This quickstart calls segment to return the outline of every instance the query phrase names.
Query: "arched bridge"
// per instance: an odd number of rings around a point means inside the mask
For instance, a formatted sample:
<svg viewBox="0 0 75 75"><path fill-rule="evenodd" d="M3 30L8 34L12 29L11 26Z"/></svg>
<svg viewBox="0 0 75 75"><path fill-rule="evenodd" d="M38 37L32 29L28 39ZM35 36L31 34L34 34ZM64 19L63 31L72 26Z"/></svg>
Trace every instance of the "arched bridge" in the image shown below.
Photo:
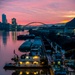
<svg viewBox="0 0 75 75"><path fill-rule="evenodd" d="M27 26L31 26L29 25L37 23L47 26L48 25L42 22L31 22L27 24L26 23L25 27Z"/></svg>

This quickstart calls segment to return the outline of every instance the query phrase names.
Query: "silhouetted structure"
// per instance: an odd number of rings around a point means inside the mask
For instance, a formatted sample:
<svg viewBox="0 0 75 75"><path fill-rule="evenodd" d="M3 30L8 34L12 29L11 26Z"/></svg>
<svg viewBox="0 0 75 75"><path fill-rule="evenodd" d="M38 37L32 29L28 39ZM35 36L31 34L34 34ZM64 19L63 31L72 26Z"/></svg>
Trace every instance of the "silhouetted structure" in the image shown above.
<svg viewBox="0 0 75 75"><path fill-rule="evenodd" d="M2 14L2 23L7 23L6 15L4 14Z"/></svg>
<svg viewBox="0 0 75 75"><path fill-rule="evenodd" d="M65 26L69 28L75 28L75 18L72 19L72 20L67 23L66 24Z"/></svg>
<svg viewBox="0 0 75 75"><path fill-rule="evenodd" d="M12 23L13 25L17 25L16 18L12 18Z"/></svg>

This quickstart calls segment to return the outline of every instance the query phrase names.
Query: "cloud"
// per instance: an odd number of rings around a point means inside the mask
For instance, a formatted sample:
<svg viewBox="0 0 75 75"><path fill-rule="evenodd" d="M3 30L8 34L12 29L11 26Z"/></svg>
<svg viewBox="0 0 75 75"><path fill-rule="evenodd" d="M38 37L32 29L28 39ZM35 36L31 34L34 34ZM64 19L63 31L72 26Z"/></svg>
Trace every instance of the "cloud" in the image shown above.
<svg viewBox="0 0 75 75"><path fill-rule="evenodd" d="M57 22L58 22L63 19L68 18L70 17L66 17L70 15L75 15L75 0L0 0L0 14L1 16L3 12L4 13L7 15L8 19L8 22L12 17L16 17L19 23L25 21L23 20L29 21L33 21L31 20L36 21L41 21L50 23Z"/></svg>

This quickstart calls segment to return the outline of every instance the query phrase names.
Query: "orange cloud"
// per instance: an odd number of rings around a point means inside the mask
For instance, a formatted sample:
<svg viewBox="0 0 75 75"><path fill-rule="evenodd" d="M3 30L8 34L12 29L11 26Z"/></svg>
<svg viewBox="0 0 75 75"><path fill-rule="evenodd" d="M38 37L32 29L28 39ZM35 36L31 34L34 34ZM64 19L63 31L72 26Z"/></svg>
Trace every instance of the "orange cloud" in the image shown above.
<svg viewBox="0 0 75 75"><path fill-rule="evenodd" d="M75 15L67 15L64 17L73 18L75 17Z"/></svg>

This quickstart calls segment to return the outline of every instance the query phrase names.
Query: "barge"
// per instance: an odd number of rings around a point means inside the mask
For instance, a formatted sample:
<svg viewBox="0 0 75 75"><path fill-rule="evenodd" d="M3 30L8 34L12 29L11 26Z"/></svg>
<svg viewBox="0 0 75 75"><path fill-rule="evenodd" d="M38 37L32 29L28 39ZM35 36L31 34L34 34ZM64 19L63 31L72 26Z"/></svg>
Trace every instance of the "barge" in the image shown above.
<svg viewBox="0 0 75 75"><path fill-rule="evenodd" d="M51 66L49 64L48 66L48 61L46 57L43 52L43 47L42 49L43 45L42 47L42 42L40 38L38 38L38 37L34 39L33 43L32 44L31 40L29 40L24 43L20 46L19 51L21 49L22 52L28 51L30 52L27 52L27 55L26 53L22 55L19 57L17 57L19 56L15 54L13 59L14 63L9 63L5 64L4 69L15 69L28 68L47 68Z"/></svg>
<svg viewBox="0 0 75 75"><path fill-rule="evenodd" d="M16 57L12 58L17 60L13 63L6 63L4 67L4 69L22 69L27 68L25 69L30 68L39 68L37 69L42 68L48 68L49 67L50 69L50 65L48 65L46 61L46 60L48 60L43 57L39 55L39 53L36 54L38 55L31 54L31 53L28 55L24 54L19 58ZM37 50L37 52L38 52L38 51ZM33 52L32 51L32 53L33 53Z"/></svg>

